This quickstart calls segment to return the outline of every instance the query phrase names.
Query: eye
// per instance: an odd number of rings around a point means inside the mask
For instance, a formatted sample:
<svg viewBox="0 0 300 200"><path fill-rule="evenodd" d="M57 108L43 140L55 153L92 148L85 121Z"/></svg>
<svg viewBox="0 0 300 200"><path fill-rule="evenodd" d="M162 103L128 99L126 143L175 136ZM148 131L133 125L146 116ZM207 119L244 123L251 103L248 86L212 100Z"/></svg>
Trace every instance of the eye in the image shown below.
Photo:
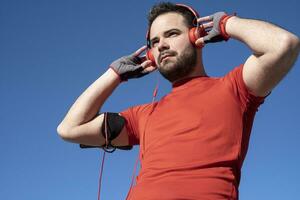
<svg viewBox="0 0 300 200"><path fill-rule="evenodd" d="M169 31L168 37L174 37L178 35L178 33L174 31L170 32Z"/></svg>
<svg viewBox="0 0 300 200"><path fill-rule="evenodd" d="M156 47L158 43L158 40L155 40L151 41L151 47Z"/></svg>

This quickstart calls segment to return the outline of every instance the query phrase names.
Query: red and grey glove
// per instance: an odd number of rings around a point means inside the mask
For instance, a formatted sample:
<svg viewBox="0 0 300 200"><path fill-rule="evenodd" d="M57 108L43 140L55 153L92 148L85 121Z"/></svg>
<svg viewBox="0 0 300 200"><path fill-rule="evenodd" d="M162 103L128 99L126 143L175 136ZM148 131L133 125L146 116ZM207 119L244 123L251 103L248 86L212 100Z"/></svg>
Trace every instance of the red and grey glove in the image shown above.
<svg viewBox="0 0 300 200"><path fill-rule="evenodd" d="M136 51L132 54L128 56L124 56L118 59L111 64L110 67L120 78L121 81L126 81L129 79L135 78L139 78L155 70L156 68L157 67L151 65L152 61L146 59L146 56L140 56L141 53L144 52L147 47L143 46Z"/></svg>
<svg viewBox="0 0 300 200"><path fill-rule="evenodd" d="M209 21L210 19L213 23L212 24L211 30L207 32L207 35L203 37L204 43L213 43L223 41L227 41L230 37L226 32L225 28L227 20L234 15L228 15L224 12L217 12L212 15L209 16Z"/></svg>
<svg viewBox="0 0 300 200"><path fill-rule="evenodd" d="M123 81L127 81L128 79L137 78L144 76L150 72L145 71L141 64L142 64L143 60L143 59L133 54L132 55L126 56L124 56L114 61L110 66L119 76L122 82Z"/></svg>

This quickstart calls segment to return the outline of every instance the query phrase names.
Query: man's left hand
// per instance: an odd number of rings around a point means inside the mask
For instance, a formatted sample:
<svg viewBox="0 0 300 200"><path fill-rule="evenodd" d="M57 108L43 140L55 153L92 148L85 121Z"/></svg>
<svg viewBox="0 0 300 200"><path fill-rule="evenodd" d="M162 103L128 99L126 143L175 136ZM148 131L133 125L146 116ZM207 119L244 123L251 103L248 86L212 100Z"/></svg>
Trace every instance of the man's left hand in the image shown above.
<svg viewBox="0 0 300 200"><path fill-rule="evenodd" d="M203 37L200 38L195 42L197 46L203 46L207 43L213 43L222 41L226 41L230 38L229 37L226 32L225 29L226 20L231 16L226 14L225 12L217 12L212 15L203 17L202 17L197 20L201 25L207 31L207 35Z"/></svg>

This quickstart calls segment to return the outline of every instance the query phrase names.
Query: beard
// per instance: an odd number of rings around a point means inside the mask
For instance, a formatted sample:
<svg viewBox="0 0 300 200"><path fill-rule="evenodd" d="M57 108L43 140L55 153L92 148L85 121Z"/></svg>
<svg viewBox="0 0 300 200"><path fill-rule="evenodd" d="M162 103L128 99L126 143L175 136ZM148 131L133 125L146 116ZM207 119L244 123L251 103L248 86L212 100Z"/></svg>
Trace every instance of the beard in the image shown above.
<svg viewBox="0 0 300 200"><path fill-rule="evenodd" d="M184 49L182 54L181 55L177 57L177 61L166 60L164 64L160 63L158 67L158 71L160 72L162 76L171 82L181 79L185 77L191 73L196 66L197 58L197 49L189 46ZM167 50L167 54L168 53L175 56L178 54L176 52Z"/></svg>

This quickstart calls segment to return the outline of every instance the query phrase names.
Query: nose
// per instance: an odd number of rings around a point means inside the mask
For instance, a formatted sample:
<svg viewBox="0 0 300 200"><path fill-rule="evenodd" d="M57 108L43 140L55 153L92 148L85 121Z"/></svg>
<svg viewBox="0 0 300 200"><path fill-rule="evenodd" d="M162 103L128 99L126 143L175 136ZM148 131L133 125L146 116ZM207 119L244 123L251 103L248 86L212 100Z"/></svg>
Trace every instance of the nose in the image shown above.
<svg viewBox="0 0 300 200"><path fill-rule="evenodd" d="M165 50L170 48L169 44L165 41L167 40L161 39L160 40L158 46L158 51L161 52Z"/></svg>

